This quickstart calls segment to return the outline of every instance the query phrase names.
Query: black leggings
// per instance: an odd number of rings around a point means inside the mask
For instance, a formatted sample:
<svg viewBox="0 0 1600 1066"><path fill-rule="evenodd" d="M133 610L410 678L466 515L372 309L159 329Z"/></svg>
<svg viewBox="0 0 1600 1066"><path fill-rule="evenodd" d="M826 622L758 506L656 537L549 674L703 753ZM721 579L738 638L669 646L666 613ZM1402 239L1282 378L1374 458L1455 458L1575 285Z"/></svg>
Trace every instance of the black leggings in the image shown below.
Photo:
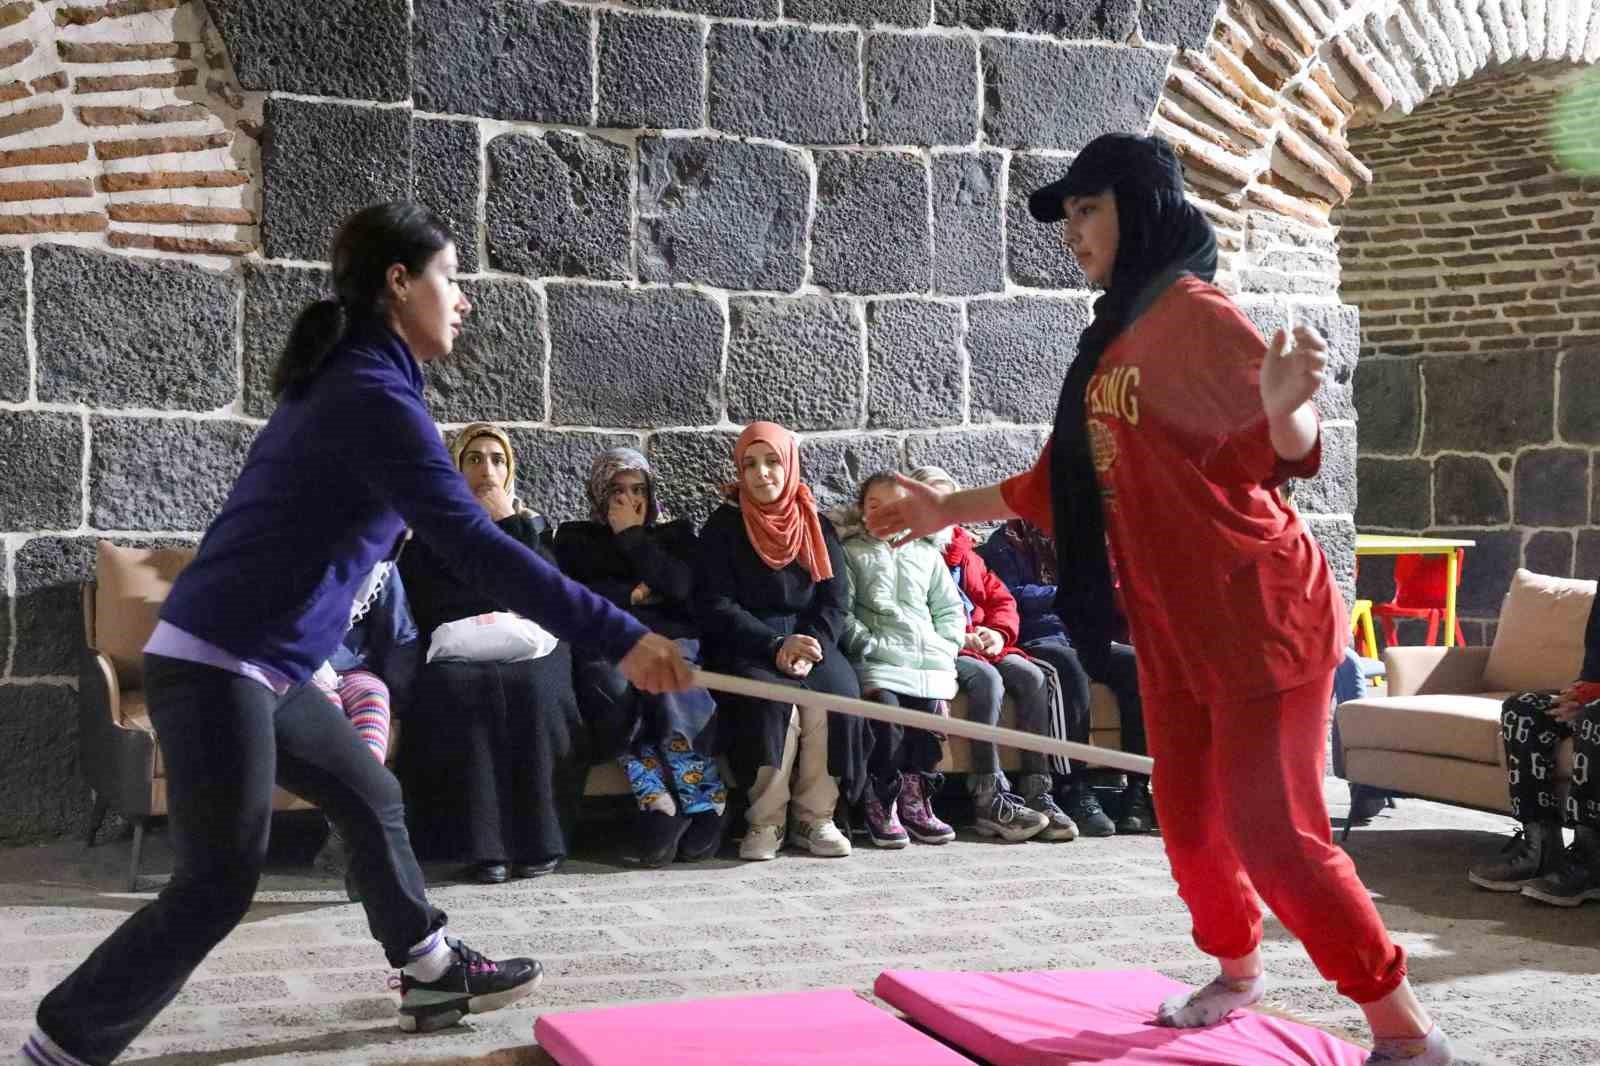
<svg viewBox="0 0 1600 1066"><path fill-rule="evenodd" d="M1516 693L1503 702L1501 722L1508 768L1508 784L1513 816L1526 823L1563 821L1569 828L1583 826L1600 829L1600 702L1588 703L1574 722L1566 724L1552 715L1559 694L1545 691ZM1573 769L1569 792L1564 805L1558 795L1556 771L1559 745L1568 737L1574 741Z"/></svg>
<svg viewBox="0 0 1600 1066"><path fill-rule="evenodd" d="M902 771L933 773L943 758L942 742L938 734L925 730L868 719L867 726L873 739L867 767L873 780L881 785L894 781ZM866 692L865 699L882 704L933 713L939 701L905 695L882 689Z"/></svg>
<svg viewBox="0 0 1600 1066"><path fill-rule="evenodd" d="M359 887L371 930L395 967L405 964L409 949L445 923L445 914L431 906L405 830L400 786L373 757L347 720L313 685L302 685L280 698L255 681L215 668L157 656L145 656L145 676L150 714L166 765L170 833L176 857L175 873L156 899L133 914L39 1005L38 1027L69 1054L95 1065L115 1059L178 993L195 967L242 919L250 906L266 855L275 782L318 805L333 821L348 843L352 876Z"/></svg>

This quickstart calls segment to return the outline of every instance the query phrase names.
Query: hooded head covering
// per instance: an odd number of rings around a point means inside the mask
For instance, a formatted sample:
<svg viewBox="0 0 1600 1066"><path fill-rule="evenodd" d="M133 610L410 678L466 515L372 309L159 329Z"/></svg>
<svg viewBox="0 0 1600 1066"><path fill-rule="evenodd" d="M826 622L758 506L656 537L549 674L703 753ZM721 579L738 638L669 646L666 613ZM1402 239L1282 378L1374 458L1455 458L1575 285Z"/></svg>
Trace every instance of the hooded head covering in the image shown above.
<svg viewBox="0 0 1600 1066"><path fill-rule="evenodd" d="M737 498L751 544L764 562L774 570L783 569L798 559L818 582L830 579L833 573L813 495L801 478L797 437L785 428L772 422L760 421L748 424L734 445L734 462L738 479L729 493ZM778 455L785 469L785 482L777 499L770 503L756 502L743 488L742 462L748 448L757 443L768 444Z"/></svg>
<svg viewBox="0 0 1600 1066"><path fill-rule="evenodd" d="M960 491L960 483L942 467L930 464L917 467L910 474L911 479L927 485L942 483L952 486L955 491ZM948 526L931 534L929 539L943 551L947 551L955 538L955 526Z"/></svg>
<svg viewBox="0 0 1600 1066"><path fill-rule="evenodd" d="M1099 487L1091 458L1085 412L1085 390L1109 344L1178 277L1188 273L1210 282L1218 267L1215 235L1202 213L1185 199L1182 171L1170 146L1159 138L1110 133L1094 140L1074 160L1066 176L1030 196L1030 211L1039 221L1058 221L1064 216L1063 199L1112 191L1117 207L1119 242L1109 284L1094 306L1094 317L1080 338L1077 354L1066 376L1055 415L1051 468L1051 491L1058 578L1057 606L1091 673L1102 670L1109 652L1115 610Z"/></svg>
<svg viewBox="0 0 1600 1066"><path fill-rule="evenodd" d="M587 492L591 508L590 516L593 521L605 523L613 480L623 472L636 472L643 476L646 489L646 506L644 520L646 526L654 525L663 517L657 498L655 477L646 457L633 448L615 447L602 452L593 461L587 485Z"/></svg>
<svg viewBox="0 0 1600 1066"><path fill-rule="evenodd" d="M1057 563L1055 546L1052 538L1037 527L1022 518L1008 520L1002 528L1005 537L1015 552L1029 564L1029 572L1036 576L1036 583L1043 585L1057 585Z"/></svg>
<svg viewBox="0 0 1600 1066"><path fill-rule="evenodd" d="M947 483L960 492L960 483L943 468L935 465L924 465L916 468L909 474L909 478L924 484Z"/></svg>
<svg viewBox="0 0 1600 1066"><path fill-rule="evenodd" d="M487 436L501 443L507 458L506 475L503 487L512 498L512 505L516 511L522 512L530 510L515 496L516 478L516 464L515 451L508 435L495 424L484 422L476 422L468 425L457 433L450 446L451 455L457 469L461 470L466 449L476 440Z"/></svg>

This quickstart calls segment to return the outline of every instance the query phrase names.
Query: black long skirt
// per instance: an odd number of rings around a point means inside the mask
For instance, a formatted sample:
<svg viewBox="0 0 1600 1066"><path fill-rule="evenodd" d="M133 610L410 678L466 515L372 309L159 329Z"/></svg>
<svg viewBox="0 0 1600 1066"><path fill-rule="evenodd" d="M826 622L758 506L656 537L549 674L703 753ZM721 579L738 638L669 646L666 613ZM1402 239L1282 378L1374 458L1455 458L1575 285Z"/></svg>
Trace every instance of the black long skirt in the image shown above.
<svg viewBox="0 0 1600 1066"><path fill-rule="evenodd" d="M398 765L416 852L427 859L535 863L567 856L589 763L588 745L573 687L571 652L564 642L542 659L514 663L434 662L422 666L411 711L405 719Z"/></svg>

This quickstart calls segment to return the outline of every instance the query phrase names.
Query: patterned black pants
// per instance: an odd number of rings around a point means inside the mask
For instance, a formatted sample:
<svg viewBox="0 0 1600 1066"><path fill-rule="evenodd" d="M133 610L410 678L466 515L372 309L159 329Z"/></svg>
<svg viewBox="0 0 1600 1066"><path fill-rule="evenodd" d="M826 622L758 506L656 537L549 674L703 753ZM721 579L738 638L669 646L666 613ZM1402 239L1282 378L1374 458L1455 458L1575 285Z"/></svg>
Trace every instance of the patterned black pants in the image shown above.
<svg viewBox="0 0 1600 1066"><path fill-rule="evenodd" d="M1557 703L1557 693L1541 691L1514 694L1503 703L1501 722L1507 757L1510 800L1514 817L1526 822L1563 820L1569 828L1581 825L1600 828L1600 701L1588 704L1571 724L1564 723L1550 713ZM1563 809L1556 791L1556 761L1559 744L1569 736L1575 742L1571 788Z"/></svg>

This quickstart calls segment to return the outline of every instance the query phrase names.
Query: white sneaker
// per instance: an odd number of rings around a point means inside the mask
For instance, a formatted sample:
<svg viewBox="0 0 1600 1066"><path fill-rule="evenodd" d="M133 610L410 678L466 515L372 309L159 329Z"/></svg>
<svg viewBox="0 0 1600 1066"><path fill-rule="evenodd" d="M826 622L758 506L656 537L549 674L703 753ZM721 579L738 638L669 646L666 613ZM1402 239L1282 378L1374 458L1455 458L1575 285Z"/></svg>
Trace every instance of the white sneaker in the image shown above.
<svg viewBox="0 0 1600 1066"><path fill-rule="evenodd" d="M747 830L739 849L739 858L748 861L767 861L775 859L782 845L783 832L781 826L773 825L750 825Z"/></svg>
<svg viewBox="0 0 1600 1066"><path fill-rule="evenodd" d="M788 835L789 842L821 857L843 857L851 854L852 848L850 841L840 831L830 818L817 821L804 823L796 822L791 823Z"/></svg>

